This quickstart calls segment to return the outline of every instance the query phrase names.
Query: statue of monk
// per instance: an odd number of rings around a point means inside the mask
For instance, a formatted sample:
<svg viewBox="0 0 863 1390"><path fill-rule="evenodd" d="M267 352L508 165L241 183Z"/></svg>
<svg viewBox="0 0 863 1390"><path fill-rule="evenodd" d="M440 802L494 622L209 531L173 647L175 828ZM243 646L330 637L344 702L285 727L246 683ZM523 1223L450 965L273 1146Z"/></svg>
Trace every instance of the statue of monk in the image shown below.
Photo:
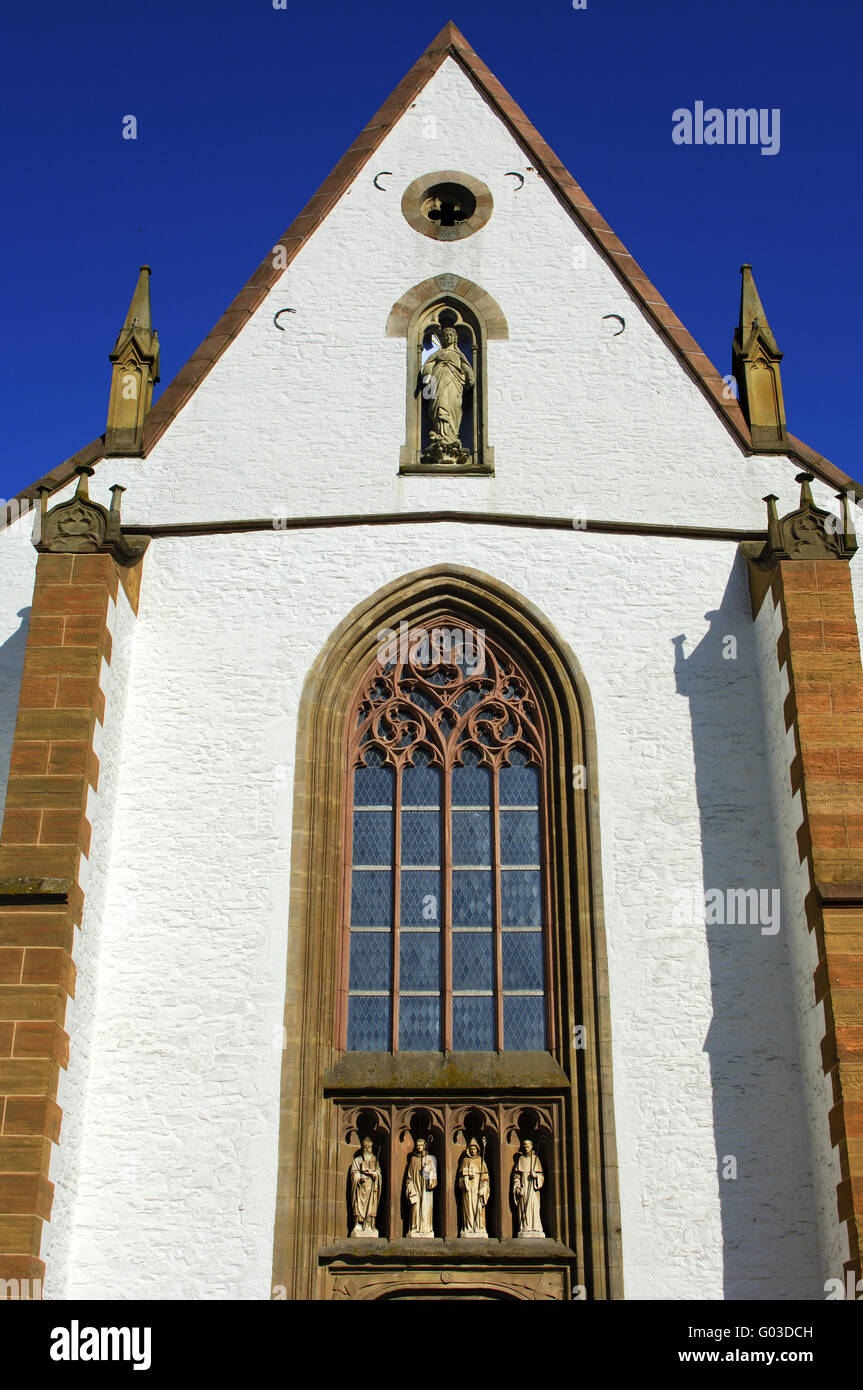
<svg viewBox="0 0 863 1390"><path fill-rule="evenodd" d="M458 1183L461 1213L461 1225L460 1236L487 1238L486 1219L486 1208L490 1193L490 1183L488 1170L476 1139L471 1139L460 1161L458 1172Z"/></svg>
<svg viewBox="0 0 863 1390"><path fill-rule="evenodd" d="M519 1229L516 1235L520 1238L543 1238L545 1234L541 1224L539 1192L545 1182L541 1163L531 1140L524 1139L514 1165L512 1179L512 1192L519 1219Z"/></svg>
<svg viewBox="0 0 863 1390"><path fill-rule="evenodd" d="M378 1161L373 1152L372 1138L367 1137L362 1140L361 1152L354 1157L350 1171L351 1202L354 1224L351 1237L377 1237L376 1217L381 1191L381 1174Z"/></svg>
<svg viewBox="0 0 863 1390"><path fill-rule="evenodd" d="M404 1188L410 1209L408 1238L433 1238L433 1191L437 1184L437 1166L435 1158L427 1152L427 1141L423 1138L417 1138L406 1168Z"/></svg>

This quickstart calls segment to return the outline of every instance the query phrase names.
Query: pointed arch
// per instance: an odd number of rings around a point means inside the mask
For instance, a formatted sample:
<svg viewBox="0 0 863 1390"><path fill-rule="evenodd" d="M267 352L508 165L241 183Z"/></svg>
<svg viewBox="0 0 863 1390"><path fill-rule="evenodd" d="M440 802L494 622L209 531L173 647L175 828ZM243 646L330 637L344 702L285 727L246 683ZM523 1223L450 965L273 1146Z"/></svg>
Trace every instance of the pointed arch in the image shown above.
<svg viewBox="0 0 863 1390"><path fill-rule="evenodd" d="M537 1094L554 1091L561 1118L557 1237L572 1283L586 1285L588 1298L622 1298L622 1275L612 1083L610 1016L600 867L595 728L589 692L576 657L537 608L510 587L482 572L461 566L441 565L404 576L362 601L335 629L307 676L300 705L296 770L277 1205L273 1279L293 1298L331 1297L332 1280L320 1263L321 1250L344 1236L345 1147L334 1097L356 1085L348 1055L337 1049L341 872L347 836L344 769L347 723L360 681L374 659L384 632L405 623L419 627L443 611L484 632L515 659L532 685L547 732L550 779L548 807L553 944L558 982L555 1051L531 1057L529 1068L517 1060L526 1054L490 1053L483 1069L475 1060L454 1067L454 1054L442 1054L438 1073L424 1053L422 1080L408 1054L380 1054L370 1075L368 1054L352 1054L364 1059L363 1085L376 1097L389 1093L420 1105L425 1094L446 1095L445 1087L493 1091L518 1106Z"/></svg>
<svg viewBox="0 0 863 1390"><path fill-rule="evenodd" d="M509 339L509 333L507 321L502 310L494 298L474 282L450 272L427 278L410 289L393 305L387 321L386 337L406 337L411 320L415 312L443 294L450 293L467 302L483 320L487 339Z"/></svg>

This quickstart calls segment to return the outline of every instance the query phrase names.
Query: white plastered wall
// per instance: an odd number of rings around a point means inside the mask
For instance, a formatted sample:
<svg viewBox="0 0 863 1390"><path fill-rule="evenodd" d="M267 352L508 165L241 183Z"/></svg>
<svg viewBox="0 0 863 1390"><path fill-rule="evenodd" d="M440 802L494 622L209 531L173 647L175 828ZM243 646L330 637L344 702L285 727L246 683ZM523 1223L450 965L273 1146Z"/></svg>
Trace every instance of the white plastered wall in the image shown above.
<svg viewBox="0 0 863 1390"><path fill-rule="evenodd" d="M17 716L36 565L36 552L31 542L35 517L26 510L0 534L0 560L2 579L0 590L0 817L4 808L12 745Z"/></svg>
<svg viewBox="0 0 863 1390"><path fill-rule="evenodd" d="M296 714L306 672L337 622L366 594L416 568L419 536L416 527L155 541L146 559L122 751L70 1286L78 1297L267 1297L273 1233ZM579 657L596 710L626 1288L629 1297L810 1297L820 1264L785 935L763 935L757 925L713 928L673 909L683 887L778 884L748 592L733 546L559 534L543 536L451 525L422 532L422 561L470 565L507 582L534 602ZM720 1179L720 1158L736 1156L737 1180ZM722 658L722 638L737 636L737 659Z"/></svg>

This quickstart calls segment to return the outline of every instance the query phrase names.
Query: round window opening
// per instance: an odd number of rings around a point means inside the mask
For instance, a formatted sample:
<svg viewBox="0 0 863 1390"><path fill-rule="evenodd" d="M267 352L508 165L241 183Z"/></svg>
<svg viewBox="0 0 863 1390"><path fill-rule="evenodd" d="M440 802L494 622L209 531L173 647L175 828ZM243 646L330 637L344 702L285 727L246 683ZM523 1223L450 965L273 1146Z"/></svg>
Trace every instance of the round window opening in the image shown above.
<svg viewBox="0 0 863 1390"><path fill-rule="evenodd" d="M421 211L429 221L439 223L442 228L451 227L472 217L476 210L476 199L468 188L456 183L442 183L435 185L428 190L421 204Z"/></svg>
<svg viewBox="0 0 863 1390"><path fill-rule="evenodd" d="M412 182L405 191L401 205L402 212L409 224L417 231L434 239L452 241L472 235L487 223L492 213L493 203L491 192L485 184L469 175L454 170L445 170L428 174Z"/></svg>

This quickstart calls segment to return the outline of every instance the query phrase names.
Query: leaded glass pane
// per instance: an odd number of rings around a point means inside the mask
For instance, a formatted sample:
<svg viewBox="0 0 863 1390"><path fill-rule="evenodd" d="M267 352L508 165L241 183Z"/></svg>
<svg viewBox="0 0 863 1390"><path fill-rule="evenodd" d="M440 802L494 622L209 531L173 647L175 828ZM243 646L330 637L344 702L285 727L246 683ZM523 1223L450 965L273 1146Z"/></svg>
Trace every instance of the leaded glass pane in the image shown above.
<svg viewBox="0 0 863 1390"><path fill-rule="evenodd" d="M359 767L354 773L354 805L392 805L394 797L395 773L391 767Z"/></svg>
<svg viewBox="0 0 863 1390"><path fill-rule="evenodd" d="M436 932L407 932L400 935L400 987L402 991L415 989L424 990L440 988L440 934Z"/></svg>
<svg viewBox="0 0 863 1390"><path fill-rule="evenodd" d="M452 859L454 865L491 866L491 810L475 811L462 811L454 810L452 816Z"/></svg>
<svg viewBox="0 0 863 1390"><path fill-rule="evenodd" d="M434 811L402 810L402 831L401 854L402 865L440 865L440 812Z"/></svg>
<svg viewBox="0 0 863 1390"><path fill-rule="evenodd" d="M491 990L494 982L494 938L492 932L454 932L452 936L452 990Z"/></svg>
<svg viewBox="0 0 863 1390"><path fill-rule="evenodd" d="M439 768L424 766L406 766L402 773L402 806L438 806L440 802L440 782L441 774Z"/></svg>
<svg viewBox="0 0 863 1390"><path fill-rule="evenodd" d="M527 989L542 989L544 985L543 942L542 932L503 931L502 936L502 974L504 990Z"/></svg>
<svg viewBox="0 0 863 1390"><path fill-rule="evenodd" d="M504 1045L505 1050L545 1050L545 1006L542 996L505 995L503 999Z"/></svg>
<svg viewBox="0 0 863 1390"><path fill-rule="evenodd" d="M391 982L391 934L387 932L368 932L352 931L350 943L350 968L349 989L354 990L389 990Z"/></svg>
<svg viewBox="0 0 863 1390"><path fill-rule="evenodd" d="M393 879L391 870L365 870L353 869L351 877L351 926L392 926L392 887Z"/></svg>
<svg viewBox="0 0 863 1390"><path fill-rule="evenodd" d="M539 768L515 765L501 767L499 774L499 795L501 805L539 805ZM512 754L513 760L518 755Z"/></svg>
<svg viewBox="0 0 863 1390"><path fill-rule="evenodd" d="M453 1050L458 1051L493 1051L495 1046L494 999L490 996L461 996L453 995Z"/></svg>
<svg viewBox="0 0 863 1390"><path fill-rule="evenodd" d="M441 920L441 898L440 875L438 871L418 870L403 870L401 874L400 926L428 927L439 925Z"/></svg>
<svg viewBox="0 0 863 1390"><path fill-rule="evenodd" d="M492 872L458 870L454 869L452 875L452 918L454 926L492 926Z"/></svg>
<svg viewBox="0 0 863 1390"><path fill-rule="evenodd" d="M440 996L411 996L402 994L399 1003L399 1049L407 1051L437 1051L441 1048L440 1027Z"/></svg>
<svg viewBox="0 0 863 1390"><path fill-rule="evenodd" d="M351 1049L390 1050L395 1006L399 1047L409 1051L438 1051L442 1044L443 956L452 962L453 1046L456 1050L531 1049L545 1046L543 899L541 861L542 746L535 700L515 664L479 642L479 675L467 658L433 663L421 673L408 667L400 650L391 656L384 676L379 665L371 670L359 700L353 734L365 764L354 771L348 1045ZM401 931L397 958L400 998L393 1006L393 906L398 901ZM387 764L393 752L380 743L394 729L393 720L400 721L395 748L399 770ZM449 826L442 823L444 777L449 777L452 812ZM503 1001L495 998L497 951L503 974ZM499 1008L504 1007L504 1038L494 1035ZM402 808L398 825L393 818L397 794ZM500 803L499 824L492 822L492 805ZM443 906L452 898L452 913L445 923ZM452 882L443 880L445 855ZM470 711L471 729L458 721ZM440 619L440 632L448 631L450 619ZM400 863L395 863L395 841L400 842Z"/></svg>
<svg viewBox="0 0 863 1390"><path fill-rule="evenodd" d="M393 838L393 812L387 811L355 810L353 816L353 864L378 865L388 867L392 864L394 843Z"/></svg>
<svg viewBox="0 0 863 1390"><path fill-rule="evenodd" d="M452 806L491 806L491 770L485 767L465 766L452 769Z"/></svg>
<svg viewBox="0 0 863 1390"><path fill-rule="evenodd" d="M348 1029L347 1044L348 1050L367 1051L390 1051L390 997L350 996L348 1008Z"/></svg>
<svg viewBox="0 0 863 1390"><path fill-rule="evenodd" d="M501 918L503 927L516 926L542 926L541 889L541 874L539 870L501 869Z"/></svg>
<svg viewBox="0 0 863 1390"><path fill-rule="evenodd" d="M502 864L538 865L540 861L540 831L538 811L517 811L501 809L500 818L500 851Z"/></svg>

